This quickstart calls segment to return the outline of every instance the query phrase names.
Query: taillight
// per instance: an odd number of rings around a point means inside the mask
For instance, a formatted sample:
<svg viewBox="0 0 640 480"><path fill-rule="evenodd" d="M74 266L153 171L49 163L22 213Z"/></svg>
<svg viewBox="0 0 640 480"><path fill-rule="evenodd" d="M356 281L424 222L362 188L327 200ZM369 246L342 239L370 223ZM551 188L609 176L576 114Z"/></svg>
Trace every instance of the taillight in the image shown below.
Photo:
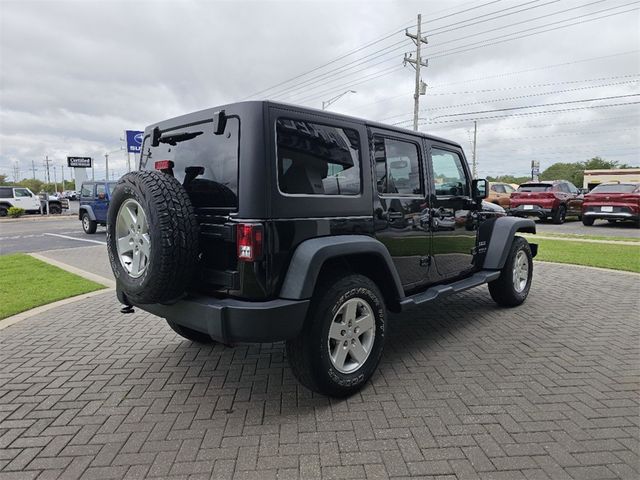
<svg viewBox="0 0 640 480"><path fill-rule="evenodd" d="M165 173L172 173L172 171L174 166L174 162L169 160L159 160L154 163L154 165L155 169L161 171Z"/></svg>
<svg viewBox="0 0 640 480"><path fill-rule="evenodd" d="M237 224L237 256L238 260L251 262L260 258L262 254L263 240L263 229L261 224Z"/></svg>

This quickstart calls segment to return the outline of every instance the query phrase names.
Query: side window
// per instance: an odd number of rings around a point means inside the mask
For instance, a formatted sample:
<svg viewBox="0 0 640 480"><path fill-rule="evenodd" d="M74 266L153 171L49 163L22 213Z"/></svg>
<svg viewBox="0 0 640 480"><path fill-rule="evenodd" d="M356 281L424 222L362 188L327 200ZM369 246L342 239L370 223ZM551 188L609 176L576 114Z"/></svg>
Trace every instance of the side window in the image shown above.
<svg viewBox="0 0 640 480"><path fill-rule="evenodd" d="M510 185L507 184L503 185L503 189L504 188L506 193L512 193L516 190Z"/></svg>
<svg viewBox="0 0 640 480"><path fill-rule="evenodd" d="M11 187L0 187L0 198L12 198L13 196L13 192Z"/></svg>
<svg viewBox="0 0 640 480"><path fill-rule="evenodd" d="M359 134L354 130L313 123L306 121L286 119L278 119L276 126L278 182L281 193L289 194L324 195L358 195L361 190L360 159L360 143Z"/></svg>
<svg viewBox="0 0 640 480"><path fill-rule="evenodd" d="M433 171L433 181L435 192L437 196L469 196L469 188L466 175L461 157L456 153L436 148L432 148L431 152Z"/></svg>
<svg viewBox="0 0 640 480"><path fill-rule="evenodd" d="M81 195L83 197L89 197L93 196L93 185L91 184L84 184L83 186L82 184Z"/></svg>
<svg viewBox="0 0 640 480"><path fill-rule="evenodd" d="M418 195L423 192L421 185L418 146L410 142L374 136L374 153L377 188L380 194Z"/></svg>
<svg viewBox="0 0 640 480"><path fill-rule="evenodd" d="M15 196L16 197L31 197L31 195L27 189L21 188L16 188L15 190L14 188Z"/></svg>
<svg viewBox="0 0 640 480"><path fill-rule="evenodd" d="M96 184L96 197L101 198L99 199L104 199L106 195L106 188L104 184Z"/></svg>
<svg viewBox="0 0 640 480"><path fill-rule="evenodd" d="M495 185L495 186L494 190L498 193L505 193L505 189L504 185Z"/></svg>

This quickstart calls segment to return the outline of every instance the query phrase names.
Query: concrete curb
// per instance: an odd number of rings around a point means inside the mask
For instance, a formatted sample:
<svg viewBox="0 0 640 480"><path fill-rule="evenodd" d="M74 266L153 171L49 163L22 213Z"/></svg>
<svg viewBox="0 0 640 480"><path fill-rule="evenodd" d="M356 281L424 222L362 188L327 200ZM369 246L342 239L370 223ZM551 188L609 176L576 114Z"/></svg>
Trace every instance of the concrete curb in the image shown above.
<svg viewBox="0 0 640 480"><path fill-rule="evenodd" d="M0 331L23 320L27 319L34 316L61 306L102 294L115 291L115 288L107 288L71 297L37 307L14 315L0 321Z"/></svg>
<svg viewBox="0 0 640 480"><path fill-rule="evenodd" d="M29 253L29 255L37 259L87 279L103 285L109 288L115 288L116 284L115 280L111 279L92 273L47 257L38 253Z"/></svg>
<svg viewBox="0 0 640 480"><path fill-rule="evenodd" d="M640 276L640 273L633 272L629 271L610 269L601 267L595 267L591 266L579 265L567 263L555 262L539 260L534 259L534 263L541 263L545 264L561 266L566 267L572 267L582 269L588 269L602 271L610 273L617 273L635 276Z"/></svg>
<svg viewBox="0 0 640 480"><path fill-rule="evenodd" d="M522 235L528 239L534 239L565 241L584 243L606 244L623 245L627 245L636 246L640 247L640 242L636 242L632 241L624 240L625 237L621 237L620 236L621 240L601 240L591 239L573 238L561 237L547 236L535 234L531 234L527 235Z"/></svg>

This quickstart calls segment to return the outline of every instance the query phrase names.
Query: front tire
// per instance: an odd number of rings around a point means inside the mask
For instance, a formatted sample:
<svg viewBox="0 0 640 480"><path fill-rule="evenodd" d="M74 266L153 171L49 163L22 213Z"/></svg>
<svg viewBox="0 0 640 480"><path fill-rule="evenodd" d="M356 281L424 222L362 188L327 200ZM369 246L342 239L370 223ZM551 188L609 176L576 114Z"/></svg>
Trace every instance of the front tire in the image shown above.
<svg viewBox="0 0 640 480"><path fill-rule="evenodd" d="M582 218L582 222L584 226L592 226L594 223L595 219L591 217L583 216Z"/></svg>
<svg viewBox="0 0 640 480"><path fill-rule="evenodd" d="M93 234L96 232L97 228L97 222L92 220L91 219L89 215L85 212L82 216L82 221L81 219L83 231L87 234Z"/></svg>
<svg viewBox="0 0 640 480"><path fill-rule="evenodd" d="M167 323L172 330L180 336L188 340L201 344L211 344L216 342L209 336L210 335L185 327L177 324L167 320Z"/></svg>
<svg viewBox="0 0 640 480"><path fill-rule="evenodd" d="M299 336L292 340L287 341L286 348L288 359L295 377L309 389L322 394L335 397L343 397L351 395L356 392L371 378L377 367L383 351L385 339L386 313L383 297L375 283L367 277L357 274L352 274L340 279L334 277L318 285L310 306L305 326Z"/></svg>
<svg viewBox="0 0 640 480"><path fill-rule="evenodd" d="M500 277L493 281L489 282L488 286L490 294L493 300L500 305L507 307L514 307L522 304L526 299L530 290L533 270L533 265L531 249L527 241L521 237L515 237L511 246L511 250L501 271Z"/></svg>

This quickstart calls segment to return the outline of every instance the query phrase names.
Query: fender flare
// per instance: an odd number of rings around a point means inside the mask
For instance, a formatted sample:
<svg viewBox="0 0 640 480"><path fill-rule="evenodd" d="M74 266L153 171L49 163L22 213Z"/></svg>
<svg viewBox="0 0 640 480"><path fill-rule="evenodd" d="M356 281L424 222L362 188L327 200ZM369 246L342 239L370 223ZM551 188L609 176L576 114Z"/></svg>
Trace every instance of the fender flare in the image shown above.
<svg viewBox="0 0 640 480"><path fill-rule="evenodd" d="M488 246L483 265L483 269L495 270L499 270L503 268L505 263L515 236L517 232L536 233L536 227L535 223L532 219L507 216L497 218L493 224ZM532 253L536 253L537 249L532 247Z"/></svg>
<svg viewBox="0 0 640 480"><path fill-rule="evenodd" d="M85 211L88 213L90 220L95 221L96 221L96 217L93 211L91 206L87 205L81 205L79 208L79 217L78 217L81 221L83 212Z"/></svg>
<svg viewBox="0 0 640 480"><path fill-rule="evenodd" d="M13 207L13 205L9 202L5 201L1 201L0 204L0 206L7 208L7 209Z"/></svg>
<svg viewBox="0 0 640 480"><path fill-rule="evenodd" d="M387 248L380 241L365 235L339 235L306 240L297 247L293 255L280 292L280 298L298 300L311 298L320 271L324 263L332 258L357 254L372 254L380 258L384 263L395 287L395 293L398 299L405 297L399 277Z"/></svg>

